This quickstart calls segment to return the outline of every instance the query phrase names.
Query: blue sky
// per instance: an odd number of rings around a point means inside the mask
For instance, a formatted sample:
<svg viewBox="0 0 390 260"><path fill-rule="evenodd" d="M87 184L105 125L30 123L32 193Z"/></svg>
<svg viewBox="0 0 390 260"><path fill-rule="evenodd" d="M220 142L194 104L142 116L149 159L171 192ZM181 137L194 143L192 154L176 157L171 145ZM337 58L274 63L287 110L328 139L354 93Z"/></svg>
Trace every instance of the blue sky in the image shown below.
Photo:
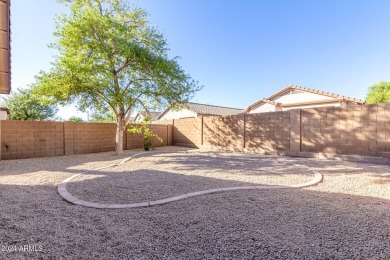
<svg viewBox="0 0 390 260"><path fill-rule="evenodd" d="M151 23L166 35L173 56L182 56L181 64L190 75L204 86L203 90L197 94L193 101L203 103L243 108L260 98L269 96L289 84L293 84L360 98L365 98L367 87L380 81L390 81L390 1L345 0L341 1L240 0L145 0L132 2L148 11ZM39 70L48 70L54 54L46 45L53 41L54 15L66 11L62 5L53 0L25 1L12 1L12 84L14 89L31 84ZM66 119L77 112L74 108L61 109L60 116Z"/></svg>

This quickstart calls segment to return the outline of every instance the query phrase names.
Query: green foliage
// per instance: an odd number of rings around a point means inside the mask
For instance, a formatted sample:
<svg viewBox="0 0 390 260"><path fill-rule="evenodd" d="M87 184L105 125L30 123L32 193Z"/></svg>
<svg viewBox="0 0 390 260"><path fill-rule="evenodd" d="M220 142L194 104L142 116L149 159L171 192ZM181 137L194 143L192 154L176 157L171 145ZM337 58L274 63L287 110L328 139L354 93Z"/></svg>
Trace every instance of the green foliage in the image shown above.
<svg viewBox="0 0 390 260"><path fill-rule="evenodd" d="M382 82L382 81L377 84L372 85L368 88L368 92L366 98L367 103L373 104L377 103L381 103L390 102L390 82Z"/></svg>
<svg viewBox="0 0 390 260"><path fill-rule="evenodd" d="M95 110L92 112L90 121L93 122L99 122L110 123L114 123L116 119L115 118L115 114L109 109L107 109L103 111Z"/></svg>
<svg viewBox="0 0 390 260"><path fill-rule="evenodd" d="M1 106L8 108L10 111L10 120L35 120L39 121L46 120L54 120L54 115L58 112L58 108L56 104L48 102L48 99L34 95L31 89L15 90L11 95L3 100Z"/></svg>
<svg viewBox="0 0 390 260"><path fill-rule="evenodd" d="M164 140L161 138L150 129L149 126L151 122L150 118L148 117L138 125L131 125L131 127L127 130L131 133L134 133L143 134L144 140L144 146L145 150L150 150L148 149L152 148L152 138L155 137L161 142Z"/></svg>
<svg viewBox="0 0 390 260"><path fill-rule="evenodd" d="M74 116L70 117L67 121L74 122L83 122L83 119L81 117Z"/></svg>
<svg viewBox="0 0 390 260"><path fill-rule="evenodd" d="M180 66L177 58L168 58L168 46L163 35L149 24L146 12L141 9L129 6L125 0L62 0L61 2L70 7L70 13L59 16L56 21L56 30L54 34L56 42L50 46L58 51L51 70L47 72L41 72L37 77L37 93L41 95L47 95L65 103L76 102L81 110L88 108L99 110L111 109L115 115L118 126L118 133L123 134L124 127L129 121L132 110L161 107L170 104L185 103L201 88ZM117 148L121 146L121 140L117 137ZM116 152L122 152L120 148Z"/></svg>

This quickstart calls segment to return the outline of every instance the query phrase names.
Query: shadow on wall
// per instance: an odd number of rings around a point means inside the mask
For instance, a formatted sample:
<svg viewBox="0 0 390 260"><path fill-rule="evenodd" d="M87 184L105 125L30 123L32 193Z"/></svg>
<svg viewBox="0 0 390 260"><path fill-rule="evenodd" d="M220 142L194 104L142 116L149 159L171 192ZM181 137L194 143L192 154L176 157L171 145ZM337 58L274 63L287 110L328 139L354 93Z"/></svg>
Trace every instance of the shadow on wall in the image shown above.
<svg viewBox="0 0 390 260"><path fill-rule="evenodd" d="M191 118L176 120L174 120L173 131L173 145L194 148L201 148L202 132L202 117L197 118Z"/></svg>
<svg viewBox="0 0 390 260"><path fill-rule="evenodd" d="M244 137L243 133L244 125L244 115L237 115L233 116L223 116L203 117L203 147L210 148L217 148L223 150L227 150L240 151L243 149Z"/></svg>
<svg viewBox="0 0 390 260"><path fill-rule="evenodd" d="M286 112L278 112L254 114L227 116L213 116L200 118L175 120L173 136L174 140L174 145L200 148L200 147L223 150L242 151L244 148L250 151L261 152L271 152L280 150L284 151L289 150L290 142L290 115L287 110Z"/></svg>
<svg viewBox="0 0 390 260"><path fill-rule="evenodd" d="M302 137L302 141L301 150L307 152L316 152L370 156L381 156L381 152L390 152L390 137L389 133L390 127L390 104L373 104L375 105L356 106L352 106L337 108L317 108L302 110L302 123L301 127Z"/></svg>
<svg viewBox="0 0 390 260"><path fill-rule="evenodd" d="M290 149L290 111L285 111L283 112L274 112L268 113L250 114L246 115L245 136L246 144L245 146L248 150L264 152L285 151Z"/></svg>

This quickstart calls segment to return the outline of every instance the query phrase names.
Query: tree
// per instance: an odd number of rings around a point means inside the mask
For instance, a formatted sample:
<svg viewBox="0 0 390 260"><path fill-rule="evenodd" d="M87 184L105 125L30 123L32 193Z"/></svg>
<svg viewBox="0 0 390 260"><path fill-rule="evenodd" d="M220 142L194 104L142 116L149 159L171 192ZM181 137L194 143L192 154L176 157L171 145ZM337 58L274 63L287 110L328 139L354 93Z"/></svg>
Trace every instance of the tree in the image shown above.
<svg viewBox="0 0 390 260"><path fill-rule="evenodd" d="M54 119L55 114L58 112L58 108L56 104L47 102L48 101L46 98L38 97L33 94L31 89L24 89L15 91L8 97L4 99L1 106L7 107L10 111L10 119L13 120L38 120L38 121Z"/></svg>
<svg viewBox="0 0 390 260"><path fill-rule="evenodd" d="M74 122L83 122L83 119L81 117L74 116L70 117L67 121Z"/></svg>
<svg viewBox="0 0 390 260"><path fill-rule="evenodd" d="M117 120L116 119L115 115L112 110L108 109L107 109L103 111L95 110L92 112L90 121L95 122L113 123Z"/></svg>
<svg viewBox="0 0 390 260"><path fill-rule="evenodd" d="M373 104L377 103L381 103L390 102L390 82L382 82L382 81L377 84L372 85L368 88L368 92L366 98L367 103Z"/></svg>
<svg viewBox="0 0 390 260"><path fill-rule="evenodd" d="M127 5L125 0L59 0L70 7L70 13L62 15L56 20L57 24L55 34L56 42L50 46L57 49L58 53L49 72L41 72L37 77L37 93L54 97L59 101L68 102L76 102L80 110L89 108L101 111L111 109L114 114L117 126L116 135L116 154L123 154L123 134L133 109L142 108L146 110L167 105L174 106L187 102L200 88L197 83L179 66L178 58L168 58L168 47L164 36L149 24L146 12L141 9Z"/></svg>

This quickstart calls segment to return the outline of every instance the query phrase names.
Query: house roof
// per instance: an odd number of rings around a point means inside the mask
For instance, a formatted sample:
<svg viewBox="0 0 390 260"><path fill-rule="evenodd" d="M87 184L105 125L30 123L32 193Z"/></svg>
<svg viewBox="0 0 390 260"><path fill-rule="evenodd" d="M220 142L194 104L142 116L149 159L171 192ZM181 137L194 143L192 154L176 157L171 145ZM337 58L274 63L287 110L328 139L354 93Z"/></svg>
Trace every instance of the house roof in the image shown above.
<svg viewBox="0 0 390 260"><path fill-rule="evenodd" d="M235 115L243 112L244 110L243 109L227 107L218 106L205 104L195 103L189 102L184 105L184 106L191 111L197 114L198 115L221 115L219 116ZM165 113L171 109L172 108L168 107L158 116L159 120Z"/></svg>
<svg viewBox="0 0 390 260"><path fill-rule="evenodd" d="M281 105L281 103L270 100L270 99L263 98L258 101L260 103L265 102L263 103L268 103L276 106Z"/></svg>
<svg viewBox="0 0 390 260"><path fill-rule="evenodd" d="M135 116L134 121L137 118L138 114L142 115L143 117L150 116L152 122L153 121L157 120L157 119L160 114L160 112L150 111L149 112L145 111L139 111L137 115Z"/></svg>
<svg viewBox="0 0 390 260"><path fill-rule="evenodd" d="M357 103L358 104L363 104L366 102L363 100L351 97L341 95L329 92L318 90L300 86L292 85L290 85L275 93L266 99L263 98L255 102L249 106L245 109L245 112L249 112L253 107L263 102L271 103L268 101L275 102L272 99L290 90L298 90L311 93L325 96L334 98L340 101Z"/></svg>

